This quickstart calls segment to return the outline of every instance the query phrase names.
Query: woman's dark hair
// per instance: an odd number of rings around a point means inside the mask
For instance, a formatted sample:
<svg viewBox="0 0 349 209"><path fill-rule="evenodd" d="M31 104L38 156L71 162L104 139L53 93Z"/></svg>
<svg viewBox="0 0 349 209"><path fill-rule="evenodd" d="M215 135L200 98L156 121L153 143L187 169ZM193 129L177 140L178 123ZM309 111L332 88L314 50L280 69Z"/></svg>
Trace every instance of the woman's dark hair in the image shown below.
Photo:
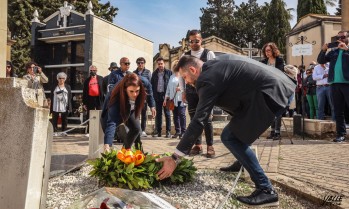
<svg viewBox="0 0 349 209"><path fill-rule="evenodd" d="M27 71L30 67L31 69L31 65L35 64L33 65L37 66L37 63L36 63L32 61L31 61L27 63L26 63L25 67Z"/></svg>
<svg viewBox="0 0 349 209"><path fill-rule="evenodd" d="M108 105L109 107L113 105L117 100L117 98L119 98L120 104L120 114L124 123L126 121L128 117L126 114L126 108L129 102L129 98L127 92L127 88L130 86L140 87L139 94L136 99L135 104L135 117L138 118L143 108L146 96L146 94L144 86L140 78L137 74L133 73L130 73L125 76L115 87L111 93L110 100Z"/></svg>
<svg viewBox="0 0 349 209"><path fill-rule="evenodd" d="M265 48L268 46L270 47L272 51L272 55L274 58L279 56L280 54L280 52L278 48L275 43L271 42L270 42L266 44L265 44L262 49L263 56L266 57L267 57L265 52Z"/></svg>
<svg viewBox="0 0 349 209"><path fill-rule="evenodd" d="M11 61L6 61L6 66L10 66L11 67L10 76L11 77L17 77L16 73L15 75L15 70L13 65Z"/></svg>

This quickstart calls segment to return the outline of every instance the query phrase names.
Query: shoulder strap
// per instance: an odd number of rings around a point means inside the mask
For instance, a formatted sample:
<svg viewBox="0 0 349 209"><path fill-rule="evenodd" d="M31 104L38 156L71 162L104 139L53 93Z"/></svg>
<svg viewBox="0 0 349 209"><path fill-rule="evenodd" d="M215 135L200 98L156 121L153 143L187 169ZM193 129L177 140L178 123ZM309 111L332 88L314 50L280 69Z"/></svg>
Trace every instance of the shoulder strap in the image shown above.
<svg viewBox="0 0 349 209"><path fill-rule="evenodd" d="M208 49L204 49L204 50L201 56L200 55L200 60L202 60L204 62L208 61L207 60L207 55L209 51Z"/></svg>

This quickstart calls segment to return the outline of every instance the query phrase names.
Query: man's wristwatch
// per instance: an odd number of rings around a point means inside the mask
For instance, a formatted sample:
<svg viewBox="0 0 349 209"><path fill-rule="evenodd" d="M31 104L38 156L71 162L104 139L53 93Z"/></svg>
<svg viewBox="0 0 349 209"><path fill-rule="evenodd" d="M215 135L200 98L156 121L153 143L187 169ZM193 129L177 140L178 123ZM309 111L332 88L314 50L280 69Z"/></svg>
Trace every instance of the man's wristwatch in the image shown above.
<svg viewBox="0 0 349 209"><path fill-rule="evenodd" d="M181 161L181 160L180 156L174 153L171 155L171 158L175 161L176 165L177 166Z"/></svg>

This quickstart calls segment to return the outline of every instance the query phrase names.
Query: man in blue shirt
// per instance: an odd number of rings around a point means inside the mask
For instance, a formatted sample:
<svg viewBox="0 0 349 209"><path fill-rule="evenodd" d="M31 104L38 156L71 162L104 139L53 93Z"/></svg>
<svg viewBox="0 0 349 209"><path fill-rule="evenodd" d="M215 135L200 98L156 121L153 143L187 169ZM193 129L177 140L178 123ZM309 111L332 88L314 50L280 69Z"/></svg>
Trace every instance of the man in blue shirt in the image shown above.
<svg viewBox="0 0 349 209"><path fill-rule="evenodd" d="M333 98L334 111L335 115L337 137L332 141L337 142L344 142L346 134L346 129L344 117L344 113L345 105L349 105L349 56L348 39L347 32L343 31L340 31L337 36L338 43L338 47L333 48L330 52L326 53L328 49L328 44L324 44L321 51L318 56L318 61L321 65L327 62L330 62L328 77L328 81L331 85L331 90Z"/></svg>

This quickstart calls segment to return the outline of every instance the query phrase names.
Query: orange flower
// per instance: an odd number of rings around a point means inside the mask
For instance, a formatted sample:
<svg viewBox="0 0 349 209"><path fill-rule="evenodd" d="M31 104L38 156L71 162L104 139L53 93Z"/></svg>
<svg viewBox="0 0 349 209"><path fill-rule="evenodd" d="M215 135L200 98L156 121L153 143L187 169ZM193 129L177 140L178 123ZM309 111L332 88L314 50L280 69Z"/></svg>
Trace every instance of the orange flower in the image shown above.
<svg viewBox="0 0 349 209"><path fill-rule="evenodd" d="M144 159L145 159L145 157L143 153L141 151L137 150L136 153L136 157L135 155L136 160L135 165L137 166L143 163ZM139 151L138 153L137 155L137 151Z"/></svg>
<svg viewBox="0 0 349 209"><path fill-rule="evenodd" d="M134 154L131 150L132 149L128 149L122 148L122 149L118 151L117 156L118 159L126 164L136 163L135 164L136 166L142 164L145 159L145 157L141 150L136 150Z"/></svg>

